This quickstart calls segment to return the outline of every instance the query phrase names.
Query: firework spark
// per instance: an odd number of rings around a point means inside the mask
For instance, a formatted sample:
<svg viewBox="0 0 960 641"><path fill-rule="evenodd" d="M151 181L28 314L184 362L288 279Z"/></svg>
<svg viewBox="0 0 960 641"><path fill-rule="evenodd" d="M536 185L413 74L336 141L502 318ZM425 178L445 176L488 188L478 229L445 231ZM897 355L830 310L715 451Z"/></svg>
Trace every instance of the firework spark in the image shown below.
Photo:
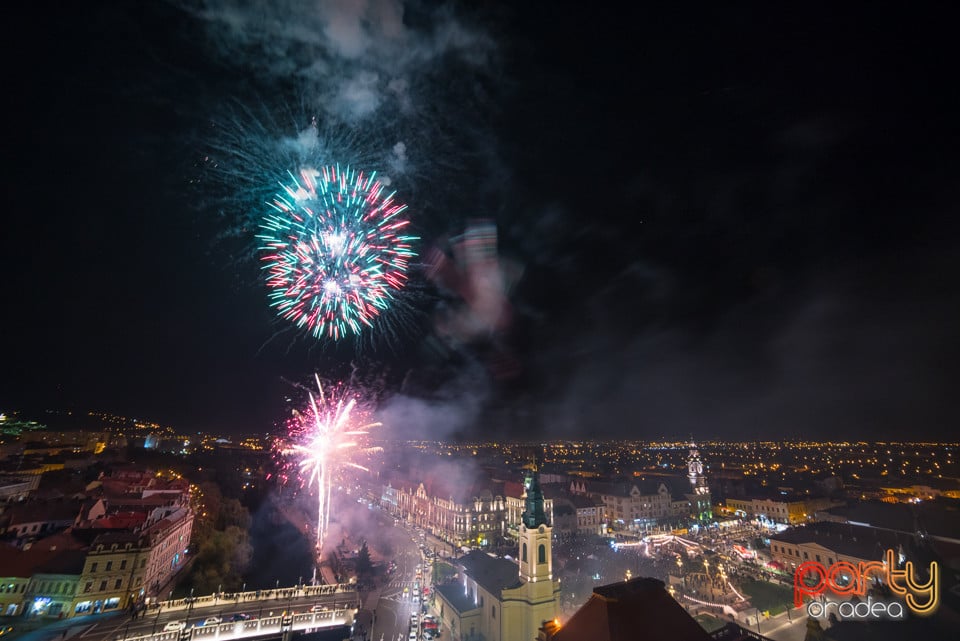
<svg viewBox="0 0 960 641"><path fill-rule="evenodd" d="M411 244L419 238L402 233L410 222L401 216L407 206L394 201L394 193L387 194L375 175L331 165L320 170L304 169L269 203L273 211L264 217L258 237L272 305L280 316L308 329L315 338L326 337L335 340L360 333L364 327L372 327L374 319L389 308L395 293L405 285L410 259L416 256Z"/></svg>
<svg viewBox="0 0 960 641"><path fill-rule="evenodd" d="M286 457L296 459L303 486L316 488L318 499L318 512L316 532L316 549L318 554L322 553L325 534L329 525L329 514L334 475L340 469L349 467L366 471L366 467L349 458L353 455L374 453L381 448L366 447L361 441L371 428L378 427L380 423L362 423L352 415L358 401L346 393L330 396L325 393L319 378L315 376L318 394L309 393L309 406L303 412L295 412L288 426L290 441L299 441L283 450Z"/></svg>

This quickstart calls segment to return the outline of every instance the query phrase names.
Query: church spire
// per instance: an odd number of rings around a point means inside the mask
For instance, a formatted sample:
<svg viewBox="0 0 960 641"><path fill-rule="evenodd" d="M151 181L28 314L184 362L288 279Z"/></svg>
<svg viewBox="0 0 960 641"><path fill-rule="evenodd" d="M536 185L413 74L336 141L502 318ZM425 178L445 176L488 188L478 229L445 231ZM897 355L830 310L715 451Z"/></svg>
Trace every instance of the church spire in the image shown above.
<svg viewBox="0 0 960 641"><path fill-rule="evenodd" d="M528 473L525 484L526 488L525 508L522 517L523 524L529 529L535 529L541 525L548 525L544 505L544 497L540 486L539 477L539 473L534 464L533 469Z"/></svg>

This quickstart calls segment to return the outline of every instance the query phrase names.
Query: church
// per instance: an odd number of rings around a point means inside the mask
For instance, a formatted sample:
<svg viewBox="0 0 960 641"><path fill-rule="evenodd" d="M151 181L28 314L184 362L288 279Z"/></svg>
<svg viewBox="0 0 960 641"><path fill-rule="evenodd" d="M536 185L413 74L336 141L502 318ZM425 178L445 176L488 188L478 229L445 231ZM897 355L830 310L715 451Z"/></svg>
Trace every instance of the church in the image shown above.
<svg viewBox="0 0 960 641"><path fill-rule="evenodd" d="M434 607L442 621L442 627L450 632L452 641L534 641L545 622L555 620L559 613L560 582L553 577L552 552L552 528L546 516L538 472L535 468L529 472L525 480L526 495L519 533L519 559L496 558L482 551L473 551L458 559L460 572L458 583L437 586Z"/></svg>

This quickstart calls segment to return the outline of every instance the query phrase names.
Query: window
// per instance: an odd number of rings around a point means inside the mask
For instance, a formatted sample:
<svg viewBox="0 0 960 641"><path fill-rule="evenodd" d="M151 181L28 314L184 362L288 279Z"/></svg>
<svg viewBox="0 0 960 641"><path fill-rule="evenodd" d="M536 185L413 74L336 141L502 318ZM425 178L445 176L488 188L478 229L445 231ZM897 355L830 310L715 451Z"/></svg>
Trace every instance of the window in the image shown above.
<svg viewBox="0 0 960 641"><path fill-rule="evenodd" d="M538 549L538 564L546 564L546 554L545 545L541 544Z"/></svg>
<svg viewBox="0 0 960 641"><path fill-rule="evenodd" d="M102 580L99 587L99 591L105 591L107 586L107 582L106 580Z"/></svg>
<svg viewBox="0 0 960 641"><path fill-rule="evenodd" d="M143 569L145 567L146 559L142 559L140 564L140 568Z"/></svg>
<svg viewBox="0 0 960 641"><path fill-rule="evenodd" d="M125 570L127 565L127 560L122 560L120 566L120 570Z"/></svg>
<svg viewBox="0 0 960 641"><path fill-rule="evenodd" d="M496 606L492 606L492 618L495 619L496 617Z"/></svg>
<svg viewBox="0 0 960 641"><path fill-rule="evenodd" d="M84 590L85 593L89 593L92 589L93 582L92 581L88 581L85 585Z"/></svg>
<svg viewBox="0 0 960 641"><path fill-rule="evenodd" d="M106 571L110 571L112 570L113 562L114 561L108 561L106 564Z"/></svg>
<svg viewBox="0 0 960 641"><path fill-rule="evenodd" d="M90 571L92 573L96 573L98 568L98 564L99 563L96 562L92 563Z"/></svg>
<svg viewBox="0 0 960 641"><path fill-rule="evenodd" d="M116 579L114 589L117 590L121 588L122 584L122 579Z"/></svg>
<svg viewBox="0 0 960 641"><path fill-rule="evenodd" d="M522 562L527 562L527 544L523 542L522 549Z"/></svg>

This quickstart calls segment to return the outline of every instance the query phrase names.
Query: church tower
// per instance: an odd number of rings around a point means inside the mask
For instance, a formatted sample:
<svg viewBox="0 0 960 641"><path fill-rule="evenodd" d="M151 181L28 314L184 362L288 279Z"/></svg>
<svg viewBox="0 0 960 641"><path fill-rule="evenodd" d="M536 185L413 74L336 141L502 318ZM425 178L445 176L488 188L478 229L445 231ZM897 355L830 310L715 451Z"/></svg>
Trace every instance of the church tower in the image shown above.
<svg viewBox="0 0 960 641"><path fill-rule="evenodd" d="M544 506L544 498L540 485L538 472L535 468L527 473L525 480L525 508L521 518L520 533L520 559L519 572L521 580L527 582L552 581L552 527L547 521Z"/></svg>
<svg viewBox="0 0 960 641"><path fill-rule="evenodd" d="M700 458L700 454L696 445L691 438L690 449L687 462L688 478L692 487L691 503L693 507L693 518L700 523L712 520L712 507L710 491L708 486L703 464Z"/></svg>
<svg viewBox="0 0 960 641"><path fill-rule="evenodd" d="M519 582L517 587L503 590L504 629L511 631L509 637L505 636L501 639L535 640L545 622L554 620L559 614L560 581L553 578L552 539L552 528L546 515L543 492L540 485L539 474L534 464L525 477L526 496L519 531Z"/></svg>

